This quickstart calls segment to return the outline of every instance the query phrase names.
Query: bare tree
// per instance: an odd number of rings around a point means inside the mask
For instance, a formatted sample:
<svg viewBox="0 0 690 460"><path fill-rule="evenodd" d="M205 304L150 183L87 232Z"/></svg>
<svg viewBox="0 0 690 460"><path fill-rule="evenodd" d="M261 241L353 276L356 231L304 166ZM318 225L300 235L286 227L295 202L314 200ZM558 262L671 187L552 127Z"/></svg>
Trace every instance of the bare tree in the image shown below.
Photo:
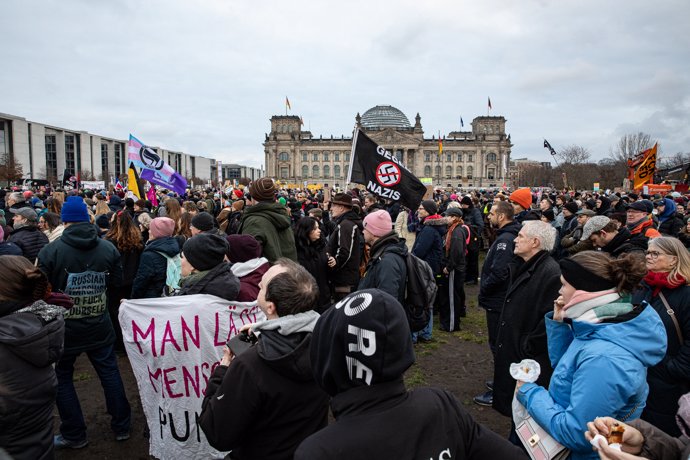
<svg viewBox="0 0 690 460"><path fill-rule="evenodd" d="M584 147L576 145L571 145L561 150L556 156L562 163L574 165L588 163L591 157L591 155L588 149Z"/></svg>
<svg viewBox="0 0 690 460"><path fill-rule="evenodd" d="M628 159L635 157L639 153L652 147L655 142L650 135L642 132L639 132L635 134L627 134L623 135L615 146L610 149L609 156L611 158L618 163L625 165Z"/></svg>
<svg viewBox="0 0 690 460"><path fill-rule="evenodd" d="M14 156L9 152L4 152L0 157L0 181L8 183L12 181L21 180L23 176L23 168L21 164L15 160Z"/></svg>

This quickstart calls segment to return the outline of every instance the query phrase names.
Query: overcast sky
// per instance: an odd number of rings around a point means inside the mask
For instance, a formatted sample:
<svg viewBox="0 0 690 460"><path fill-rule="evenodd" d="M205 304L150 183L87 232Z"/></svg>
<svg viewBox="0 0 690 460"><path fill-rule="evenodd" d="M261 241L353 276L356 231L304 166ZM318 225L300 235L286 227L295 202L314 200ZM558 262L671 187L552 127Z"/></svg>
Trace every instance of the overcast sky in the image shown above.
<svg viewBox="0 0 690 460"><path fill-rule="evenodd" d="M690 4L687 0L637 1L567 0L475 1L366 1L102 0L3 0L0 9L0 111L39 122L125 140L130 132L147 144L252 166L264 164L263 135L270 130L270 116L285 113L285 96L289 97L294 115L300 115L315 136L351 135L355 114L379 104L392 105L403 111L413 124L418 111L427 137L459 129L461 116L468 131L472 118L487 114L487 97L491 97L494 115L504 115L514 144L512 156L549 160L542 139L547 138L556 150L574 144L588 148L595 160L605 157L622 134L642 131L659 140L663 153L690 152Z"/></svg>

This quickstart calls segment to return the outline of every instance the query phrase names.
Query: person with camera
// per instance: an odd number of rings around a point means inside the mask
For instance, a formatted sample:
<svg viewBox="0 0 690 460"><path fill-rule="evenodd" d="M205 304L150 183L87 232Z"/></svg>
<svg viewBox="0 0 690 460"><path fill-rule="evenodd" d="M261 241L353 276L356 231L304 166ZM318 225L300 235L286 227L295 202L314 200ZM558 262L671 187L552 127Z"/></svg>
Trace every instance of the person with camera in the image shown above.
<svg viewBox="0 0 690 460"><path fill-rule="evenodd" d="M223 357L209 380L199 422L211 446L222 451L232 450L230 459L292 459L296 449L304 439L327 425L328 397L316 384L311 369L309 351L313 329L319 316L314 310L319 296L316 282L305 268L286 258L281 258L263 275L257 302L267 320L249 326L244 344L239 339L232 339L225 348ZM252 342L248 347L246 341Z"/></svg>

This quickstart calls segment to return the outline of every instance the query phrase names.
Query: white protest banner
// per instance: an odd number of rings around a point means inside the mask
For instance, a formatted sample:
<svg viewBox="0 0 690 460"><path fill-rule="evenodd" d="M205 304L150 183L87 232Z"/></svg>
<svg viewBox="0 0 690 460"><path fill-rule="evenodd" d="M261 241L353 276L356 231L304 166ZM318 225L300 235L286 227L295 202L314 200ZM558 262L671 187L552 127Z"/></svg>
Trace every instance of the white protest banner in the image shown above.
<svg viewBox="0 0 690 460"><path fill-rule="evenodd" d="M223 458L224 455L210 446L198 424L204 395L209 378L222 356L222 351L227 340L237 334L243 325L266 319L256 303L231 302L211 295L197 294L193 295L131 300L126 300L120 305L119 318L127 352L137 383L143 408L150 431L150 455L164 460L181 458L192 459Z"/></svg>
<svg viewBox="0 0 690 460"><path fill-rule="evenodd" d="M83 189L98 189L100 190L105 189L105 181L81 181L80 183Z"/></svg>

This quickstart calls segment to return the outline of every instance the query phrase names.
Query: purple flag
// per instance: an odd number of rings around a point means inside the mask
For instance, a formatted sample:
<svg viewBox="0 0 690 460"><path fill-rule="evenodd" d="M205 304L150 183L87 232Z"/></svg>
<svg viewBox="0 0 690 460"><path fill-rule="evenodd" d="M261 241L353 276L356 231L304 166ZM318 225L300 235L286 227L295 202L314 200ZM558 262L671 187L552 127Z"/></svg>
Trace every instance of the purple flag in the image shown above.
<svg viewBox="0 0 690 460"><path fill-rule="evenodd" d="M186 191L187 183L186 179L176 172L171 175L169 179L155 171L148 169L142 169L140 177L150 182L173 191L180 195L184 195Z"/></svg>

